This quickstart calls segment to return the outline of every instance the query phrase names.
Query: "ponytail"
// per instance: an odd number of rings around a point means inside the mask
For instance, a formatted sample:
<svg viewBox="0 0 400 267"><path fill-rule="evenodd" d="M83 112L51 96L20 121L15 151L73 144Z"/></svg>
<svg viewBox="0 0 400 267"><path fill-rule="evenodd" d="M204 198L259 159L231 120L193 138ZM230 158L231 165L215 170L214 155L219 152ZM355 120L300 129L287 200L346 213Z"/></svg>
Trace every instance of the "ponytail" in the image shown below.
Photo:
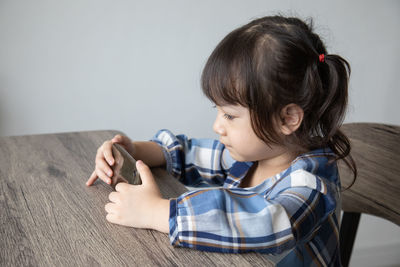
<svg viewBox="0 0 400 267"><path fill-rule="evenodd" d="M324 132L324 136L328 147L336 154L336 160L343 160L353 173L353 181L346 189L350 188L354 183L357 176L357 168L354 160L350 154L351 148L350 142L346 135L340 130L340 126L342 125L346 111L348 100L348 81L351 71L349 63L341 57L337 55L325 55L324 62L318 63L326 66L318 66L322 67L320 73L324 88L327 93L327 95L320 109L321 114L320 125ZM324 69L327 70L327 78L324 74Z"/></svg>

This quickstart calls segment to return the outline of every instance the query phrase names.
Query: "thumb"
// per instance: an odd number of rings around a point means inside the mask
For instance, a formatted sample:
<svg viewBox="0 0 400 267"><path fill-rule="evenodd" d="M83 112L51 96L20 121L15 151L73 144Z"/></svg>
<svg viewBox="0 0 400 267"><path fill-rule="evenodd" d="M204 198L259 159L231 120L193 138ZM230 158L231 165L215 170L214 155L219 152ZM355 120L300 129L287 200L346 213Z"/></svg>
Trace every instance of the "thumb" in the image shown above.
<svg viewBox="0 0 400 267"><path fill-rule="evenodd" d="M156 183L150 169L143 161L139 160L136 163L136 167L140 175L142 182L143 185L155 184Z"/></svg>
<svg viewBox="0 0 400 267"><path fill-rule="evenodd" d="M114 136L111 141L113 142L111 143L118 143L124 146L127 145L129 145L131 142L130 138L124 135L118 134Z"/></svg>

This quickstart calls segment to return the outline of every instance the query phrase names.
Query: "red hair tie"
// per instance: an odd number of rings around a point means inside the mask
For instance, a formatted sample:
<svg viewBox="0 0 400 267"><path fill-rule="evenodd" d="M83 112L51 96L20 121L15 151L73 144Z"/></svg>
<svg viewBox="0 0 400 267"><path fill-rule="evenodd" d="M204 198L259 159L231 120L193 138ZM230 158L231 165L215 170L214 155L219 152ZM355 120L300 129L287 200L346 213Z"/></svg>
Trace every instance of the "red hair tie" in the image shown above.
<svg viewBox="0 0 400 267"><path fill-rule="evenodd" d="M319 60L320 62L324 62L325 60L325 55L324 54L320 54L319 56Z"/></svg>

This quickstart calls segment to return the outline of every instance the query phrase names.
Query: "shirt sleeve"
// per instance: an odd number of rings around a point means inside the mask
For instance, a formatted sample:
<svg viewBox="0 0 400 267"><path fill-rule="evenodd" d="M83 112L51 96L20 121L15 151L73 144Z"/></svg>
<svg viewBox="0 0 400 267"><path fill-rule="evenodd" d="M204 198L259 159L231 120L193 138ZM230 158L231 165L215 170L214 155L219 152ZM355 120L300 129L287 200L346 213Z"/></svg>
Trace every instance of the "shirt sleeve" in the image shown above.
<svg viewBox="0 0 400 267"><path fill-rule="evenodd" d="M166 166L167 172L178 178L184 184L188 186L198 187L217 186L222 186L226 177L228 171L234 162L225 146L217 140L209 139L190 139L184 135L175 135L168 130L163 129L157 132L155 136L151 140L161 146L166 160Z"/></svg>
<svg viewBox="0 0 400 267"><path fill-rule="evenodd" d="M298 184L292 187L287 188L272 196L268 194L260 194L240 188L229 189L225 188L199 190L185 193L178 198L170 200L170 230L169 237L172 245L192 248L200 250L217 252L236 253L255 251L274 255L278 255L291 249L299 242L306 242L321 223L332 210L326 208L326 195L316 187Z"/></svg>

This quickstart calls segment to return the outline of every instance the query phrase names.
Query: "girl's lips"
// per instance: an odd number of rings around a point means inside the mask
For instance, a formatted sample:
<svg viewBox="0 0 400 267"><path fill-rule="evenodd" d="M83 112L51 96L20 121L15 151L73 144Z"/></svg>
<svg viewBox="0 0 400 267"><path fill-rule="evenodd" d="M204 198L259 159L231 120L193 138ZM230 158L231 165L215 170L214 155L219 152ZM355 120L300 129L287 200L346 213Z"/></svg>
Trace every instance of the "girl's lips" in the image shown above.
<svg viewBox="0 0 400 267"><path fill-rule="evenodd" d="M231 146L223 143L226 148L231 148Z"/></svg>

